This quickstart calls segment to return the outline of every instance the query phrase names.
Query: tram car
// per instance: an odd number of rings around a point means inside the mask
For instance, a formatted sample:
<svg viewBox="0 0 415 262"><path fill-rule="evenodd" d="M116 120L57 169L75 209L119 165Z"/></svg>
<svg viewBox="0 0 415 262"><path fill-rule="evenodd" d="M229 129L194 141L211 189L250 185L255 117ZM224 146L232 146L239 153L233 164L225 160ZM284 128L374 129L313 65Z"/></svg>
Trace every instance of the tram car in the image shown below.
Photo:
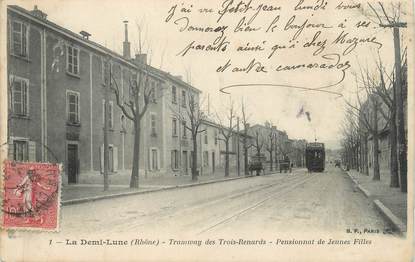
<svg viewBox="0 0 415 262"><path fill-rule="evenodd" d="M305 152L306 160L306 166L309 172L323 172L325 168L325 150L324 143L321 143L315 142L313 143L307 143Z"/></svg>

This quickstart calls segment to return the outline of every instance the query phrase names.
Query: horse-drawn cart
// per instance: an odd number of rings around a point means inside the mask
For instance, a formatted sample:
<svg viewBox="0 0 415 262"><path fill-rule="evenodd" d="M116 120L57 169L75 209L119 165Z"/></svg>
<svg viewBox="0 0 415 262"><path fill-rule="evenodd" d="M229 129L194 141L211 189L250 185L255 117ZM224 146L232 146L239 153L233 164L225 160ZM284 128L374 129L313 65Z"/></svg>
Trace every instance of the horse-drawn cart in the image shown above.
<svg viewBox="0 0 415 262"><path fill-rule="evenodd" d="M253 171L256 171L256 175L259 176L261 172L264 172L264 163L266 159L264 155L261 155L257 156L257 155L251 157L248 168L251 175Z"/></svg>
<svg viewBox="0 0 415 262"><path fill-rule="evenodd" d="M285 174L287 171L291 173L292 171L291 166L291 162L289 158L288 157L284 157L284 159L279 160L279 169L281 174L283 170Z"/></svg>

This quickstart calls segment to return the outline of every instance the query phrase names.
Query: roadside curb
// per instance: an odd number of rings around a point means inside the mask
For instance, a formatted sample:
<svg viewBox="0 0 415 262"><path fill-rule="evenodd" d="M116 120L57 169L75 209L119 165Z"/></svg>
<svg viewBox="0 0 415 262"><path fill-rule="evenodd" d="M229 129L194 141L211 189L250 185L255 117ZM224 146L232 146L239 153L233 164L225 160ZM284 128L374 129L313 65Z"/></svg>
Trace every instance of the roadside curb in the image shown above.
<svg viewBox="0 0 415 262"><path fill-rule="evenodd" d="M374 202L375 206L386 219L388 220L395 230L396 230L401 234L403 234L407 232L407 229L405 224L397 217L392 213L390 209L385 206L382 202L377 199L376 199L372 202Z"/></svg>
<svg viewBox="0 0 415 262"><path fill-rule="evenodd" d="M196 183L185 184L181 185L169 186L159 188L140 191L125 192L99 196L82 198L69 200L61 201L61 206L66 206L102 200L115 198L119 197L123 197L144 194L158 192L176 189L181 188L187 188L196 186L200 186L210 184L223 182L246 178L257 177L255 176L246 176L242 175L239 177L234 177L230 178L213 180Z"/></svg>
<svg viewBox="0 0 415 262"><path fill-rule="evenodd" d="M383 204L379 199L375 199L372 195L367 189L360 185L358 181L351 176L348 171L345 171L348 176L353 182L358 189L369 199L373 202L376 208L381 214L392 226L399 234L403 234L407 232L407 230L406 226L398 217L394 215L392 211Z"/></svg>

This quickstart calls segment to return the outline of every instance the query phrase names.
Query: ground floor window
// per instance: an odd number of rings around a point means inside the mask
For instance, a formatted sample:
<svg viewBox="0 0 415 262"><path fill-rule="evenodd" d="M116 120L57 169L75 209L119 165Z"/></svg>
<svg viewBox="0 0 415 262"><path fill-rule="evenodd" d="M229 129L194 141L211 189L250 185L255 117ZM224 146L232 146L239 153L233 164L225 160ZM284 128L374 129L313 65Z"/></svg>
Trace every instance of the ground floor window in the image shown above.
<svg viewBox="0 0 415 262"><path fill-rule="evenodd" d="M152 148L150 151L151 158L150 161L150 169L153 170L157 170L159 169L158 156L158 150L156 148Z"/></svg>
<svg viewBox="0 0 415 262"><path fill-rule="evenodd" d="M172 150L171 153L171 165L172 169L178 169L179 167L179 157L178 153L179 154L178 150Z"/></svg>
<svg viewBox="0 0 415 262"><path fill-rule="evenodd" d="M14 140L13 143L14 152L13 155L13 159L16 161L27 161L29 160L28 153L28 141L22 140Z"/></svg>
<svg viewBox="0 0 415 262"><path fill-rule="evenodd" d="M108 168L111 173L117 172L118 168L118 149L116 146L110 145L108 147ZM104 172L104 148L103 144L100 148L101 166L101 172Z"/></svg>
<svg viewBox="0 0 415 262"><path fill-rule="evenodd" d="M206 166L204 167L209 166L209 153L208 151L204 151L203 154L203 165Z"/></svg>

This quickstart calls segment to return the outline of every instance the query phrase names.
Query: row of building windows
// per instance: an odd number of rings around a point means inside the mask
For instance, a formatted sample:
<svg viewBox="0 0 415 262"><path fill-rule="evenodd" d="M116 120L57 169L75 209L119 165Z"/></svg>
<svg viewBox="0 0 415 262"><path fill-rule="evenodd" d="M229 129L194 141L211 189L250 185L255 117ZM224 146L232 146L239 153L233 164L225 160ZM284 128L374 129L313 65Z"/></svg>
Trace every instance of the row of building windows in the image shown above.
<svg viewBox="0 0 415 262"><path fill-rule="evenodd" d="M15 115L22 116L28 116L28 80L16 77L12 77L13 86L12 91L13 111ZM67 122L70 124L80 124L80 94L77 92L68 90L66 94L66 100ZM114 115L113 111L114 109L113 101L109 101L108 106L108 114L109 128L114 128ZM156 113L150 113L151 136L157 136L156 127ZM174 117L172 120L172 136L174 137L178 136L178 120ZM186 121L182 121L182 137L187 139L187 134ZM105 124L105 99L102 102L102 123ZM121 126L124 131L126 130L125 117L121 114ZM208 144L208 135L206 130L203 143ZM217 130L215 133L215 146L217 143Z"/></svg>
<svg viewBox="0 0 415 262"><path fill-rule="evenodd" d="M15 55L21 57L28 58L28 25L22 22L18 21L13 21L11 25L11 52ZM78 47L71 45L66 45L66 69L69 74L74 75L79 77L80 73L80 50ZM157 101L156 84L154 81L150 83L151 90L151 94L150 101L154 103ZM101 71L103 84L106 84L107 80L106 77L106 73L108 69L106 61L102 61L102 66ZM136 79L135 78L134 74L132 74L132 80ZM185 99L185 90L183 95ZM185 104L185 100L183 100L184 105Z"/></svg>
<svg viewBox="0 0 415 262"><path fill-rule="evenodd" d="M178 170L180 166L179 165L179 152L181 151L174 149L176 150L171 150L171 168L174 170ZM203 154L203 166L207 167L208 165L209 167L209 151L204 151ZM187 153L186 151L182 151L184 152L183 157L187 157ZM190 159L191 159L193 152L193 150L190 155ZM214 153L211 154L213 154L212 157L214 157ZM212 161L214 161L213 159ZM191 163L191 160L190 161ZM213 166L213 163L212 164Z"/></svg>
<svg viewBox="0 0 415 262"><path fill-rule="evenodd" d="M29 81L25 79L19 77L11 76L12 109L14 116L21 116L25 117L29 116L29 112L28 108L29 102ZM80 96L79 92L67 90L66 95L66 101L67 123L73 125L80 125ZM114 128L114 112L113 114L114 106L113 101L109 101L108 106L108 114L109 128ZM156 114L151 113L151 134L154 135L156 134ZM126 125L125 116L121 114L121 124L122 130L126 131ZM104 125L105 117L105 99L102 102L102 122Z"/></svg>
<svg viewBox="0 0 415 262"><path fill-rule="evenodd" d="M177 90L176 86L173 85L172 88L172 103L177 104ZM186 92L187 91L183 90L181 92L181 103L182 107L186 108Z"/></svg>

